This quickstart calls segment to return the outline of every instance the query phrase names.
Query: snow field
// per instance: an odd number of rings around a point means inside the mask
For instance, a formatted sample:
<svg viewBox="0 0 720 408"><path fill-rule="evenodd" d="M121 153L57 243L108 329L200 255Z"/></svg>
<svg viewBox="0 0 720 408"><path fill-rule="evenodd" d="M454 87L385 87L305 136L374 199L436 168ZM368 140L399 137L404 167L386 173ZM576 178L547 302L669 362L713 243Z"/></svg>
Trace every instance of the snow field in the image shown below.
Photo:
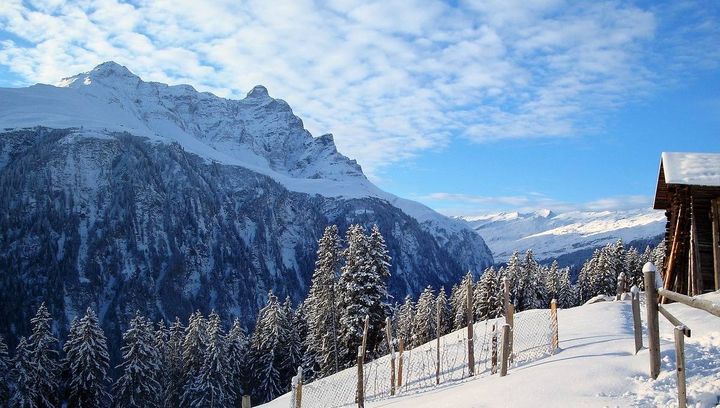
<svg viewBox="0 0 720 408"><path fill-rule="evenodd" d="M511 367L506 377L482 374L470 379L444 383L420 393L406 394L403 390L398 397L366 402L366 407L419 408L456 407L668 407L677 406L677 398L673 326L661 315L660 324L662 367L657 380L649 379L649 356L646 348L635 354L630 301L609 301L562 310L558 312L560 343L560 350L551 356ZM692 330L692 337L685 339L687 392L689 407L715 407L720 403L720 318L681 304L667 305L668 310ZM264 405L268 408L289 406L289 394ZM720 304L720 291L701 296ZM642 313L645 348L647 344L645 307ZM305 408L316 405L302 403ZM333 381L334 376L321 381ZM445 337L456 336L457 331Z"/></svg>

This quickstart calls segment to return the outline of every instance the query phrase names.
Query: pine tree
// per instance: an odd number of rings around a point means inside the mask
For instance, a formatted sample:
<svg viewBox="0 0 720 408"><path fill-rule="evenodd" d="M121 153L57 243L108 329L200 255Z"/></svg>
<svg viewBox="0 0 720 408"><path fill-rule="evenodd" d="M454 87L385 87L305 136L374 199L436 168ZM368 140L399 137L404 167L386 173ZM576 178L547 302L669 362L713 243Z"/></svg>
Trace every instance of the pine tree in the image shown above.
<svg viewBox="0 0 720 408"><path fill-rule="evenodd" d="M9 407L14 408L35 408L39 406L35 403L39 399L36 383L37 379L33 375L33 370L32 353L25 337L21 337L16 348L13 367L11 371L10 376L14 385L12 395L9 402Z"/></svg>
<svg viewBox="0 0 720 408"><path fill-rule="evenodd" d="M166 383L164 393L164 406L169 407L176 407L180 406L185 381L183 355L183 347L185 335L185 329L177 316L174 323L170 326L166 349L165 366L165 370Z"/></svg>
<svg viewBox="0 0 720 408"><path fill-rule="evenodd" d="M154 366L154 372L153 377L157 379L159 386L157 401L160 406L163 406L167 398L167 390L169 386L168 381L168 372L167 370L170 365L169 361L170 357L168 347L169 331L165 324L164 320L161 319L157 324L157 327L153 335L153 344L157 353L157 362Z"/></svg>
<svg viewBox="0 0 720 408"><path fill-rule="evenodd" d="M547 271L545 284L547 296L549 300L555 299L559 298L560 284L560 280L559 263L555 259Z"/></svg>
<svg viewBox="0 0 720 408"><path fill-rule="evenodd" d="M160 407L162 387L158 380L160 356L156 346L155 334L150 321L138 313L130 322L128 330L123 334L123 345L121 349L123 361L118 367L122 373L113 386L114 395L114 406L120 408Z"/></svg>
<svg viewBox="0 0 720 408"><path fill-rule="evenodd" d="M59 377L60 368L57 349L58 345L58 341L51 332L52 319L44 303L42 303L38 309L35 317L31 319L32 329L32 333L28 340L28 347L30 351L31 361L31 371L29 375L36 380L35 386L37 391L37 399L34 404L39 407L54 407L58 402L59 398Z"/></svg>
<svg viewBox="0 0 720 408"><path fill-rule="evenodd" d="M436 299L436 313L440 313L440 326L438 329L441 335L445 335L451 332L454 321L452 311L448 301L444 287L441 288Z"/></svg>
<svg viewBox="0 0 720 408"><path fill-rule="evenodd" d="M574 291L571 285L570 280L570 272L569 268L564 268L559 271L559 281L558 279L559 286L558 290L557 297L558 306L562 308L567 308L575 306L576 301L575 300Z"/></svg>
<svg viewBox="0 0 720 408"><path fill-rule="evenodd" d="M427 286L423 291L419 297L416 308L416 313L413 320L413 332L415 337L414 346L419 346L435 338L436 334L436 315L435 298L431 287Z"/></svg>
<svg viewBox="0 0 720 408"><path fill-rule="evenodd" d="M226 352L228 375L228 386L235 397L236 403L245 393L245 386L246 378L242 377L246 370L247 366L246 362L249 344L245 333L240 324L239 319L236 318L231 328L226 337L226 343L227 345Z"/></svg>
<svg viewBox="0 0 720 408"><path fill-rule="evenodd" d="M369 316L367 343L367 352L374 356L383 338L382 332L388 307L386 303L388 298L386 280L389 276L389 257L382 237L375 226L369 238L365 235L363 227L359 225L352 225L347 232L347 248L342 252L345 259L345 264L342 268L339 284L339 308L341 312L340 319L339 344L342 351L341 365L346 368L352 365L362 338L365 316Z"/></svg>
<svg viewBox="0 0 720 408"><path fill-rule="evenodd" d="M285 359L282 361L281 378L281 384L289 384L297 369L302 364L302 342L301 333L304 323L301 316L295 313L292 308L292 304L289 297L287 297L282 307L282 311L284 315L283 322L287 325L283 331L285 335L281 340L282 353Z"/></svg>
<svg viewBox="0 0 720 408"><path fill-rule="evenodd" d="M517 311L541 308L546 308L545 302L546 297L545 290L545 285L541 284L545 281L544 270L534 258L532 250L527 250L522 266L520 278L516 280L517 290Z"/></svg>
<svg viewBox="0 0 720 408"><path fill-rule="evenodd" d="M473 288L473 277L471 272L468 272L459 285L453 288L453 292L451 294L451 306L454 314L453 319L453 326L454 330L467 326L467 293L468 287Z"/></svg>
<svg viewBox="0 0 720 408"><path fill-rule="evenodd" d="M338 356L338 331L339 319L338 315L337 276L341 259L340 255L341 247L337 226L331 225L326 228L322 237L318 242L317 258L308 296L306 301L308 333L305 339L306 356L304 364L307 378L312 378L316 375L323 377L339 371L340 363Z"/></svg>
<svg viewBox="0 0 720 408"><path fill-rule="evenodd" d="M518 251L514 251L509 260L506 267L504 269L504 274L503 276L508 282L510 290L510 298L509 300L515 307L518 312L518 305L524 303L524 284L522 280L524 272L520 255Z"/></svg>
<svg viewBox="0 0 720 408"><path fill-rule="evenodd" d="M282 348L282 341L288 335L284 332L288 326L284 320L285 316L275 294L271 292L268 295L268 304L260 310L257 319L256 327L252 337L249 360L252 370L254 387L252 390L255 401L263 402L271 400L284 392L285 386L281 382L281 372L285 358Z"/></svg>
<svg viewBox="0 0 720 408"><path fill-rule="evenodd" d="M207 324L207 348L202 366L198 372L193 383L187 388L183 397L183 406L195 408L220 408L233 405L235 397L227 380L227 370L224 338L218 314L213 311L210 315Z"/></svg>
<svg viewBox="0 0 720 408"><path fill-rule="evenodd" d="M476 285L474 300L474 308L475 318L478 320L492 319L498 316L498 312L497 308L498 302L497 298L499 293L497 277L494 267L487 268Z"/></svg>
<svg viewBox="0 0 720 408"><path fill-rule="evenodd" d="M625 269L627 276L628 289L634 285L640 287L640 283L643 279L642 266L640 256L636 248L632 247L626 252L625 261Z"/></svg>
<svg viewBox="0 0 720 408"><path fill-rule="evenodd" d="M664 267L664 263L666 254L666 245L665 240L662 240L655 248L652 252L651 259L647 262L653 262L655 265L658 271L662 271Z"/></svg>
<svg viewBox="0 0 720 408"><path fill-rule="evenodd" d="M407 295L403 304L398 310L396 318L397 336L398 339L402 338L408 346L413 347L417 345L414 340L414 333L413 333L415 309L411 296Z"/></svg>
<svg viewBox="0 0 720 408"><path fill-rule="evenodd" d="M64 347L69 374L68 386L69 392L69 405L75 407L108 407L111 402L111 397L107 390L108 382L107 372L109 365L109 360L105 335L99 324L98 318L93 310L88 308L85 315L72 327L67 341Z"/></svg>
<svg viewBox="0 0 720 408"><path fill-rule="evenodd" d="M205 359L205 353L207 349L207 322L201 312L197 311L190 315L188 325L186 329L182 347L183 375L184 392L194 384Z"/></svg>
<svg viewBox="0 0 720 408"><path fill-rule="evenodd" d="M7 406L10 396L9 384L11 379L10 376L10 372L12 365L9 357L7 344L5 342L1 334L0 337L0 406Z"/></svg>

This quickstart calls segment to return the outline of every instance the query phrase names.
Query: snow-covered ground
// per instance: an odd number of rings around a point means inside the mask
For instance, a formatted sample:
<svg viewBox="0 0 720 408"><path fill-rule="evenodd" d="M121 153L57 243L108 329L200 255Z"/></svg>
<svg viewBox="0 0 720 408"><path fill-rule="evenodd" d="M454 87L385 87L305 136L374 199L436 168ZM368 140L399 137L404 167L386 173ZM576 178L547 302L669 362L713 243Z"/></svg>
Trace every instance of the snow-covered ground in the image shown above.
<svg viewBox="0 0 720 408"><path fill-rule="evenodd" d="M662 367L659 377L654 381L649 378L649 358L647 349L643 349L635 356L630 301L617 302L603 302L559 311L560 349L555 355L511 369L506 377L482 375L475 379L447 384L420 393L367 403L368 407L416 408L459 407L529 407L548 406L571 407L672 407L677 405L675 358L672 326L660 315ZM692 337L685 340L688 407L712 407L720 404L720 318L680 304L672 304L667 307L675 316L692 330ZM269 408L290 406L286 395L264 406ZM720 304L720 291L702 296ZM643 328L646 320L643 306ZM643 341L647 348L647 335Z"/></svg>

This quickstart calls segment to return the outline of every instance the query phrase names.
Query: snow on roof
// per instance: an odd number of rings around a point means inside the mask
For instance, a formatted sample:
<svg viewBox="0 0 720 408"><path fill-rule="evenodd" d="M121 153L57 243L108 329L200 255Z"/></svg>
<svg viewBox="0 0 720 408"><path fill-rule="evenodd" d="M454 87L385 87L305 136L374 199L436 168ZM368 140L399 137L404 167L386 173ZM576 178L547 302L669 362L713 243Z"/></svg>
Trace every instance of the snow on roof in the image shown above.
<svg viewBox="0 0 720 408"><path fill-rule="evenodd" d="M662 161L665 179L665 184L677 184L707 186L720 186L720 153L692 153L662 152Z"/></svg>

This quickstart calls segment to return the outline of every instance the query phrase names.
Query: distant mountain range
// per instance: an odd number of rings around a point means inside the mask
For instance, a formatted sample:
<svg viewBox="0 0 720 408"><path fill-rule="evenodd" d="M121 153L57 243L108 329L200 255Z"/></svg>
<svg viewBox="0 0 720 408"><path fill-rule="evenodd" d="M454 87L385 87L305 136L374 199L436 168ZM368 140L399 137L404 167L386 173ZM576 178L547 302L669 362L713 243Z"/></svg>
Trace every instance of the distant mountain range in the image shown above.
<svg viewBox="0 0 720 408"><path fill-rule="evenodd" d="M418 203L381 191L366 178L358 164L337 151L332 135L312 136L286 102L270 97L266 88L258 85L239 101L196 91L190 86L145 82L124 67L109 61L90 71L63 80L56 86L40 84L20 89L0 89L0 289L0 333L26 335L29 318L41 301L46 301L62 327L88 306L96 308L106 330L114 331L112 338L119 338L120 326L138 309L153 318L185 317L194 309L219 311L226 322L238 315L246 326L251 325L269 290L298 302L306 295L315 260L316 242L327 224L337 224L343 232L350 223L377 224L386 239L392 260L390 290L397 300L408 294L416 295L427 285L452 285L468 270L481 271L494 261L481 236L462 220L450 219Z"/></svg>
<svg viewBox="0 0 720 408"><path fill-rule="evenodd" d="M558 259L565 265L581 262L590 255L595 248L622 239L624 243L642 246L659 242L664 232L666 219L663 211L638 209L619 211L575 211L556 213L549 210L541 210L529 213L505 212L463 217L476 231L482 235L492 252L496 262L506 262L514 250L525 251L532 248L537 259L545 260Z"/></svg>

